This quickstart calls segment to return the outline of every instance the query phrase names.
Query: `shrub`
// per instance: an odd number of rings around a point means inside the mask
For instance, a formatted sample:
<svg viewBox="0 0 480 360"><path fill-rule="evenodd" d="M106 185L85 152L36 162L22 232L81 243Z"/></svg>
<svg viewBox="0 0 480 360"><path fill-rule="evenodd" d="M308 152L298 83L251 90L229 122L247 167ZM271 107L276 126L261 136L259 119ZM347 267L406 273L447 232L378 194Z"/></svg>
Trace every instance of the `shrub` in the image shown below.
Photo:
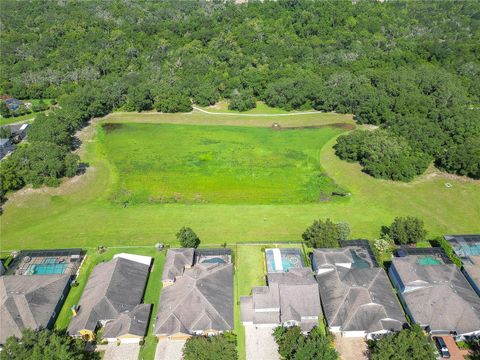
<svg viewBox="0 0 480 360"><path fill-rule="evenodd" d="M197 248L200 243L200 239L192 229L188 227L182 227L176 235L177 239L180 243L181 246L185 248Z"/></svg>
<svg viewBox="0 0 480 360"><path fill-rule="evenodd" d="M339 240L341 240L341 234L339 229L338 224L333 223L329 218L325 220L315 220L313 224L306 229L302 236L303 239L308 246L314 248L320 248L327 247L325 248L338 247L339 245Z"/></svg>
<svg viewBox="0 0 480 360"><path fill-rule="evenodd" d="M424 228L424 224L422 220L417 218L408 216L409 217L396 217L391 225L388 230L388 233L391 239L397 244L405 244L414 243L425 240L427 233Z"/></svg>
<svg viewBox="0 0 480 360"><path fill-rule="evenodd" d="M432 241L432 245L439 247L443 248L442 249L453 263L458 267L461 268L462 264L462 262L460 258L456 255L452 247L449 242L442 237L437 237Z"/></svg>
<svg viewBox="0 0 480 360"><path fill-rule="evenodd" d="M186 342L183 348L183 360L237 360L238 356L236 346L236 338L234 334L230 333L227 333L214 336L194 336L189 338Z"/></svg>

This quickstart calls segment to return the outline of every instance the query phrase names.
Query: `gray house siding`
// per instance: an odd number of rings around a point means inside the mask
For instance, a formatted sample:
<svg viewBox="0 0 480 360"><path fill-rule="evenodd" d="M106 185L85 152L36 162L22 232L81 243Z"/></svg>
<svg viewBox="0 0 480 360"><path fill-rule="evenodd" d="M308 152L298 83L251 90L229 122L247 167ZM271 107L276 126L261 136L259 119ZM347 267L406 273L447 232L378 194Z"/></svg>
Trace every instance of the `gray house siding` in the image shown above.
<svg viewBox="0 0 480 360"><path fill-rule="evenodd" d="M463 266L461 270L467 280L477 294L479 297L480 295L480 289L477 284L472 278L468 272Z"/></svg>
<svg viewBox="0 0 480 360"><path fill-rule="evenodd" d="M47 325L47 329L52 329L57 318L59 313L61 310L68 294L70 289L71 280L69 281L68 281L65 287L52 315Z"/></svg>

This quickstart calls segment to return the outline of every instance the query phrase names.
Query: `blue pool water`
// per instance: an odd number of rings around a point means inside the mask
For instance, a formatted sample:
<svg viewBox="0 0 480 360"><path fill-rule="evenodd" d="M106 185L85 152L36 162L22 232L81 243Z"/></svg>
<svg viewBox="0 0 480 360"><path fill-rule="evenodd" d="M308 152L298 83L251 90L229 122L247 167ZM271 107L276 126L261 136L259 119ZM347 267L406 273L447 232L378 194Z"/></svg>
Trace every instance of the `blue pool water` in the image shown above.
<svg viewBox="0 0 480 360"><path fill-rule="evenodd" d="M204 263L225 263L225 262L222 258L216 257L214 258L210 258L203 261L201 262Z"/></svg>
<svg viewBox="0 0 480 360"><path fill-rule="evenodd" d="M68 265L67 263L59 263L56 258L45 258L41 264L33 264L28 267L27 274L34 275L32 274L39 275L63 274L65 271Z"/></svg>
<svg viewBox="0 0 480 360"><path fill-rule="evenodd" d="M288 272L290 268L293 268L298 267L293 264L287 259L283 258L282 260L282 264L283 270L284 272ZM275 263L273 259L271 260L269 260L269 269L271 269L273 271L281 271L282 269L278 269L275 267Z"/></svg>
<svg viewBox="0 0 480 360"><path fill-rule="evenodd" d="M63 274L64 273L67 266L67 264L40 264L36 265L32 265L29 269L29 273L39 275L59 274Z"/></svg>

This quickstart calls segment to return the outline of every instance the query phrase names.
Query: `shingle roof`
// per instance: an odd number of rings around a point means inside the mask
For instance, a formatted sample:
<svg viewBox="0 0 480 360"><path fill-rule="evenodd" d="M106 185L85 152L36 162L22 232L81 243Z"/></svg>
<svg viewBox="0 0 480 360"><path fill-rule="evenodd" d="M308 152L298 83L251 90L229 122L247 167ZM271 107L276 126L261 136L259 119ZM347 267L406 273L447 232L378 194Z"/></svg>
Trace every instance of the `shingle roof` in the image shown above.
<svg viewBox="0 0 480 360"><path fill-rule="evenodd" d="M454 264L422 265L418 263L419 256L409 255L410 256L393 259L392 265L406 289L400 293L416 323L430 327L431 331L455 331L459 334L467 334L475 331L480 332L480 299L460 271Z"/></svg>
<svg viewBox="0 0 480 360"><path fill-rule="evenodd" d="M321 313L321 309L317 283L314 278L311 270L307 268L296 268L284 273L269 273L267 277L268 282L268 286L256 287L252 289L252 296L248 297L241 297L241 313L242 321L249 322L256 324L278 324L293 320L302 324L302 317L313 316L317 316ZM310 320L306 330L311 329L315 324Z"/></svg>
<svg viewBox="0 0 480 360"><path fill-rule="evenodd" d="M184 271L185 267L189 267L193 264L195 249L191 248L177 248L175 249L170 249L168 250L163 270L162 281L169 280L175 280L176 277L182 275Z"/></svg>
<svg viewBox="0 0 480 360"><path fill-rule="evenodd" d="M317 279L319 286L322 304L329 327L340 327L342 331L362 331L369 333L401 330L406 319L386 274L382 268L365 266L373 265L372 261L358 253L356 247L336 249L315 249L313 255L316 263ZM349 264L348 261L360 262L360 264Z"/></svg>
<svg viewBox="0 0 480 360"><path fill-rule="evenodd" d="M62 295L69 283L70 279L69 275L32 275L28 276L18 275L0 276L0 343L4 343L7 337L13 335L19 337L21 336L21 331L25 328L37 329L47 327L55 309L59 302Z"/></svg>
<svg viewBox="0 0 480 360"><path fill-rule="evenodd" d="M102 338L116 338L120 336L129 334L143 337L147 331L148 322L152 306L151 304L139 304L131 311L120 314L116 320L108 322L105 326Z"/></svg>
<svg viewBox="0 0 480 360"><path fill-rule="evenodd" d="M77 315L73 317L68 328L69 335L78 335L78 332L83 329L94 330L100 320L111 320L118 319L121 314L131 312L141 303L149 271L149 266L141 263L121 258L117 258L110 261L97 265L92 272L89 278L79 303L79 307Z"/></svg>
<svg viewBox="0 0 480 360"><path fill-rule="evenodd" d="M233 329L233 264L196 264L193 268L185 270L184 274L172 285L162 289L155 327L155 333L159 335L164 334L171 335L179 332L188 333L212 329L222 331Z"/></svg>

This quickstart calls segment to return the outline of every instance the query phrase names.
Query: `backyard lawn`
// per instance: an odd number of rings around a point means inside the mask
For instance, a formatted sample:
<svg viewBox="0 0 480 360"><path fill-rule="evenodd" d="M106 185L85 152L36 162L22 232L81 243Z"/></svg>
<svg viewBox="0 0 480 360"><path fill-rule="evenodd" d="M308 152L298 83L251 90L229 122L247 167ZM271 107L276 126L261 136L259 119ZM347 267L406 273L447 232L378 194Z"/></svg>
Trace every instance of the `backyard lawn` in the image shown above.
<svg viewBox="0 0 480 360"><path fill-rule="evenodd" d="M216 244L256 241L283 241L300 240L302 231L316 219L328 217L337 222L344 221L350 223L353 238L373 239L379 236L381 226L390 224L395 216L413 215L423 219L430 237L451 233L474 233L480 231L480 182L452 176L431 170L409 184L375 179L361 172L360 166L342 161L335 156L332 148L336 141L332 136L318 152L319 164L338 185L353 195L339 201L285 204L254 204L253 194L249 195L250 203L219 203L222 194L218 194L216 203L189 204L185 203L164 204L144 202L124 204L112 201L112 197L125 179L119 178L119 171L115 165L115 157L126 153L120 148L117 155L106 150L102 139L94 136L85 139L81 158L90 165L85 175L69 179L58 188L26 189L9 195L1 217L1 250L6 251L18 249L143 245L152 245L157 242L174 243L177 230L186 225L192 227L205 243ZM352 123L344 115L324 114L288 116L269 118L212 115L195 113L167 115L155 113L141 114L112 114L103 121L122 123L136 122L186 124L186 123L218 125L222 124L269 127L274 120L285 126L309 126L345 122ZM213 136L230 132L206 125L204 129L191 128L206 134L211 127ZM275 136L294 135L297 129L280 132L264 129ZM179 185L187 183L190 173L178 174ZM326 128L317 130L300 130L307 134L332 130ZM142 144L133 138L129 140L138 142L135 147L141 148ZM277 146L269 140L264 146ZM228 152L230 146L237 146L230 143L223 151ZM297 169L291 162L291 171ZM200 139L183 139L192 142Z"/></svg>

